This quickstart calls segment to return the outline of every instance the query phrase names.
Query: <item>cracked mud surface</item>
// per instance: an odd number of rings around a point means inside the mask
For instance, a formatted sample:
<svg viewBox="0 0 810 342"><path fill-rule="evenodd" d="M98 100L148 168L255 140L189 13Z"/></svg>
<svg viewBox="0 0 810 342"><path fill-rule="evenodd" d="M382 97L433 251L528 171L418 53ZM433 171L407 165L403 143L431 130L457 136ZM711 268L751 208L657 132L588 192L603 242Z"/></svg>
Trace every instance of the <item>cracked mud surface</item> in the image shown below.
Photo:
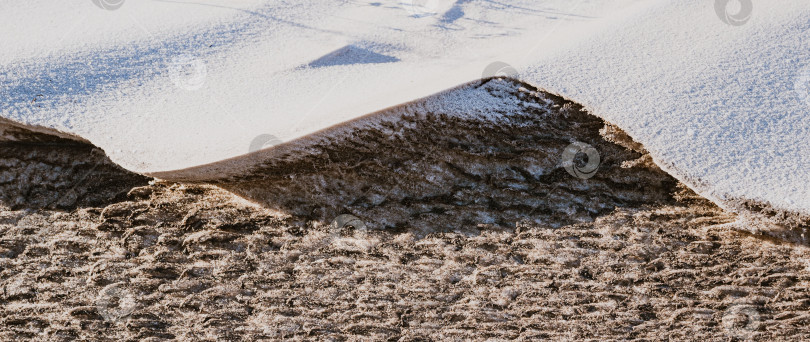
<svg viewBox="0 0 810 342"><path fill-rule="evenodd" d="M529 103L522 112L491 122L417 110L397 120L360 126L349 138L317 143L309 156L280 158L239 177L216 180L216 185L155 182L122 170L90 145L0 126L0 297L0 340L158 341L349 340L427 341L461 340L810 340L810 252L796 230L784 239L746 234L738 218L693 194L655 166L640 145L568 101L530 89L494 83L484 90ZM572 141L586 142L598 150L603 161L593 179L581 179L566 173L559 156ZM346 227L329 224L339 214L352 214Z"/></svg>

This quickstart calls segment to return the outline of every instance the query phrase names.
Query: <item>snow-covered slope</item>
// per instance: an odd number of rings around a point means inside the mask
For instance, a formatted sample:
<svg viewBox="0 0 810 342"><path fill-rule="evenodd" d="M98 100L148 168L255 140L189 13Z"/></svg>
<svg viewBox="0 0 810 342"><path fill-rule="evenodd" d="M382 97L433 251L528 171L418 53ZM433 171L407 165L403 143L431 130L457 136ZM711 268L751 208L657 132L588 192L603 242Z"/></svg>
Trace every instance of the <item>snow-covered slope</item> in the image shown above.
<svg viewBox="0 0 810 342"><path fill-rule="evenodd" d="M57 2L40 0L0 3L0 116L26 124L43 126L78 135L105 149L114 161L131 170L170 178L173 171L241 156L257 148L263 141L288 142L380 109L427 96L485 76L510 75L582 103L594 113L623 128L645 145L663 168L718 202L742 199L768 203L779 209L810 213L810 148L810 66L810 3L803 0L771 2L730 1L588 0L515 0L495 2L482 0L272 1L179 1L81 0ZM457 93L452 103L431 103L473 112L480 103Z"/></svg>
<svg viewBox="0 0 810 342"><path fill-rule="evenodd" d="M560 51L557 56L542 60L528 69L525 76L530 82L573 99L625 130L650 151L660 166L710 198L724 202L744 199L770 204L779 209L808 212L810 206L810 59L810 1L756 2L749 20L730 25L720 20L709 1L651 1L649 5L637 8L630 19L608 24L597 34L581 41L573 49Z"/></svg>

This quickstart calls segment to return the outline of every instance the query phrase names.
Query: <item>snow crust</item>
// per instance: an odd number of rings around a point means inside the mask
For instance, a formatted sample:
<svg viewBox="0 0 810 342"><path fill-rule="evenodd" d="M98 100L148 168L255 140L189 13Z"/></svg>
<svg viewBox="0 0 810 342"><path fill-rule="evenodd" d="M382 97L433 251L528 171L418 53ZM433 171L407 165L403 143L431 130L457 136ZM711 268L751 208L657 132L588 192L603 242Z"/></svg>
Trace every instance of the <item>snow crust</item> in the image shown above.
<svg viewBox="0 0 810 342"><path fill-rule="evenodd" d="M242 156L256 149L256 139L290 143L321 130L382 109L425 97L483 77L511 76L579 102L594 113L624 129L647 148L661 167L707 196L721 203L742 199L768 203L777 209L810 213L810 119L810 4L806 0L756 1L748 8L749 1L571 0L414 0L176 1L94 0L52 1L0 2L0 116L25 124L46 127L80 136L105 150L112 160L133 171L171 176L171 172ZM471 92L433 98L428 105L452 107L456 112L478 113L480 104Z"/></svg>

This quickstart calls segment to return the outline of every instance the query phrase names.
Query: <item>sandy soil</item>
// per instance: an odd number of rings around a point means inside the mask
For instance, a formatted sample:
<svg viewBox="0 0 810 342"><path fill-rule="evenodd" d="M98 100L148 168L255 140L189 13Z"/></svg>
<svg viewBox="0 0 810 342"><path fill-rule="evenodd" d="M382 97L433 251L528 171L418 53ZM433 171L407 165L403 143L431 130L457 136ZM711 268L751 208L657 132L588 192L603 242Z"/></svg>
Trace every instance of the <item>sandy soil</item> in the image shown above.
<svg viewBox="0 0 810 342"><path fill-rule="evenodd" d="M0 149L0 340L380 340L403 341L440 340L810 340L810 255L801 228L768 235L752 235L746 221L702 199L659 170L630 138L567 101L534 90L513 88L503 94L535 103L524 112L496 123L431 114L405 116L395 122L360 128L348 139L337 139L314 146L311 156L270 161L242 177L218 180L215 184L182 184L150 180L121 170L91 145L4 127ZM571 141L584 141L599 150L603 161L593 179L570 176L558 160Z"/></svg>

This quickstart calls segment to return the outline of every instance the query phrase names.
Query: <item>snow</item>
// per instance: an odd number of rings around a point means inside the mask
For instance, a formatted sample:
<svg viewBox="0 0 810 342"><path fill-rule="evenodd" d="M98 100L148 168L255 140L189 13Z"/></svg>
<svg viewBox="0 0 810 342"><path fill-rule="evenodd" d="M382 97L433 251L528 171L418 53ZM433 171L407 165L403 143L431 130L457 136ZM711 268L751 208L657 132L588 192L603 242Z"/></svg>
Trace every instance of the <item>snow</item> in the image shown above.
<svg viewBox="0 0 810 342"><path fill-rule="evenodd" d="M269 146L298 140L323 129L392 106L435 94L484 76L509 75L571 99L622 128L647 147L659 165L706 196L723 203L740 198L766 202L779 209L810 213L810 148L810 57L810 3L804 0L756 2L749 9L747 1L572 0L515 0L495 2L482 0L268 1L257 0L188 2L182 1L88 0L54 1L1 2L0 7L0 116L29 125L44 126L77 135L104 149L115 162L135 172L160 174L241 156L257 149L257 139ZM480 103L459 93L428 104L472 113Z"/></svg>
<svg viewBox="0 0 810 342"><path fill-rule="evenodd" d="M602 28L599 33L580 41L577 46L529 68L526 78L533 83L576 100L607 120L621 127L650 150L658 164L705 195L721 203L741 199L757 200L783 210L807 212L810 207L810 107L807 102L807 68L810 64L810 50L807 45L810 40L810 2L788 1L775 3L757 2L748 22L729 25L720 20L709 2L684 2L652 2L633 15L633 23L617 22Z"/></svg>

